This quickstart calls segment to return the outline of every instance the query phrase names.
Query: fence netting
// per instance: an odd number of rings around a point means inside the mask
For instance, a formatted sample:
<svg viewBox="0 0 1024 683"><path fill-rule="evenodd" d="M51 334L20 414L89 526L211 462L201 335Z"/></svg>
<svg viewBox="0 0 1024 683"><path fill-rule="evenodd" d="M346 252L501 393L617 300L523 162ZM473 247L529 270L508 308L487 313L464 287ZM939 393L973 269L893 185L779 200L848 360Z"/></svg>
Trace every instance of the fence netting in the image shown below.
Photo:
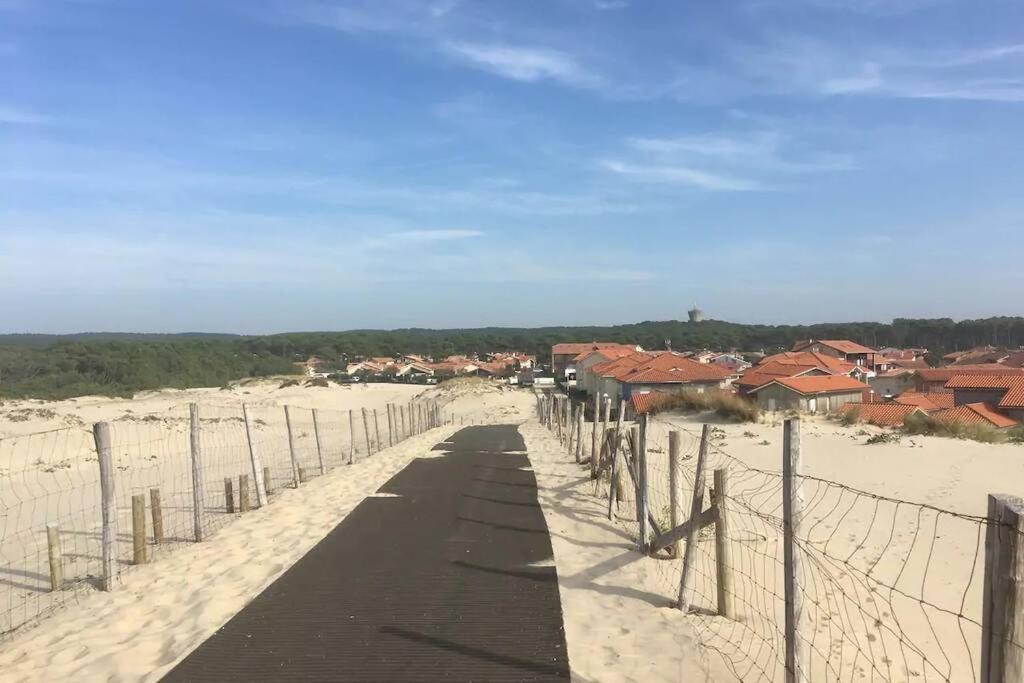
<svg viewBox="0 0 1024 683"><path fill-rule="evenodd" d="M803 599L803 615L797 636L804 652L802 679L813 681L978 681L981 656L985 541L990 521L986 518L858 490L842 483L812 476L798 476L803 496L803 522L794 539L799 593ZM702 509L708 509L714 496L714 470L726 470L728 487L723 503L728 515L729 532L725 545L730 559L728 592L734 613L732 619L720 616L715 524L698 531L692 554L689 621L703 646L718 655L738 681L782 681L785 677L785 590L782 453L779 472L753 468L718 445L726 435L720 427L710 426L702 494ZM648 419L646 446L649 524L662 533L673 527L670 485L669 432L678 432L678 525L689 519L702 434L692 425L668 414ZM678 600L682 570L682 543L651 555L658 586L668 602ZM638 545L640 532L634 483L627 468L613 509L614 519ZM607 469L593 489L606 502L612 487ZM593 423L585 423L582 453L589 455ZM624 423L624 450L628 452L636 423ZM813 458L813 451L804 445L804 461Z"/></svg>
<svg viewBox="0 0 1024 683"><path fill-rule="evenodd" d="M432 414L427 407L439 403L422 399L383 407L347 410L316 409L268 404L205 403L198 405L200 457L198 470L201 506L197 527L193 479L192 422L188 403L148 413L129 411L108 421L115 496L116 564L122 572L137 560L133 543L133 497L144 497L147 563L183 544L206 538L237 517L244 495L253 509L258 506L255 453L270 501L299 477L306 482L334 469L355 462L439 424L458 423L460 417L440 407ZM97 451L91 426L83 425L0 439L0 634L9 633L90 588L99 588L103 574L102 502ZM60 584L53 584L51 553L56 553Z"/></svg>

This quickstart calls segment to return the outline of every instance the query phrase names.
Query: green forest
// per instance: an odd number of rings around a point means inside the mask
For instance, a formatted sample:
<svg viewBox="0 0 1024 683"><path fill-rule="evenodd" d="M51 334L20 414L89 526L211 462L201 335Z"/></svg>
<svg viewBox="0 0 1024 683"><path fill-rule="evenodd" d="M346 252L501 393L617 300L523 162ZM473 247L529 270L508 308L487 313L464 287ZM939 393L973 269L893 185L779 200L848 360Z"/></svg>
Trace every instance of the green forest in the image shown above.
<svg viewBox="0 0 1024 683"><path fill-rule="evenodd" d="M847 338L871 346L926 347L935 355L983 344L1014 347L1024 344L1024 317L1000 317L980 320L924 319L896 319L891 323L859 322L806 325L751 325L711 320L694 323L678 321L652 321L614 326L517 328L358 330L339 332L309 332L254 336L191 333L162 335L156 334L93 333L73 335L0 335L0 396L11 398L31 397L51 399L85 395L129 396L138 391L168 387L220 386L245 377L295 373L294 363L314 355L343 362L358 356L390 356L408 352L437 357L458 353L466 354L518 350L546 359L553 343L597 340L635 343L650 349L663 349L668 341L675 350L708 348L728 350L773 352L791 347L797 340Z"/></svg>

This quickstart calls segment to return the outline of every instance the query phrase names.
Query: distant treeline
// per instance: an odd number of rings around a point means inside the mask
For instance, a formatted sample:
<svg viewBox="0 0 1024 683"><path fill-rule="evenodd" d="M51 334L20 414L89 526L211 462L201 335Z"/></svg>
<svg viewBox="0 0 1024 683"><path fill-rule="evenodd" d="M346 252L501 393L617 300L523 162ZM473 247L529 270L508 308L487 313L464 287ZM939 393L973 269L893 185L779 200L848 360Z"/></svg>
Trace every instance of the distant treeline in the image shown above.
<svg viewBox="0 0 1024 683"><path fill-rule="evenodd" d="M295 372L293 363L314 355L329 359L375 356L414 353L436 357L451 355L518 350L547 358L552 344L569 341L612 341L636 343L650 349L664 349L667 340L677 350L706 348L772 352L789 348L800 339L851 339L870 346L926 347L935 355L983 344L1015 347L1024 343L1024 317L1001 317L981 320L923 319L895 319L891 324L862 322L789 326L747 325L713 320L696 323L669 321L610 326L519 328L361 330L248 336L191 333L178 335L95 333L75 335L0 335L0 396L15 397L61 398L85 394L128 395L141 390L169 387L219 386L244 377Z"/></svg>

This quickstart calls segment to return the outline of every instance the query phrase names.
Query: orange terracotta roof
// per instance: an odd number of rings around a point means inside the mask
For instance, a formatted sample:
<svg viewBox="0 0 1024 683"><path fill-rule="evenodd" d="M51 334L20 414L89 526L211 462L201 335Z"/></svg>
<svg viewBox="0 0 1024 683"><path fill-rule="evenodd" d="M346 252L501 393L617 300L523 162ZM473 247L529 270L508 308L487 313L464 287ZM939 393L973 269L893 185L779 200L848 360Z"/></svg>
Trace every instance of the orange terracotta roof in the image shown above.
<svg viewBox="0 0 1024 683"><path fill-rule="evenodd" d="M643 363L616 373L615 377L621 381L629 383L668 383L691 382L721 382L732 375L728 369L716 365L701 363L677 353L669 352L658 352Z"/></svg>
<svg viewBox="0 0 1024 683"><path fill-rule="evenodd" d="M935 419L944 422L960 422L966 424L989 424L998 428L1005 428L1017 425L1018 421L995 411L992 407L984 403L973 403L954 407L946 410L942 410L932 414Z"/></svg>
<svg viewBox="0 0 1024 683"><path fill-rule="evenodd" d="M957 375L979 375L1024 374L1024 369L1007 367L1002 364L988 364L953 366L916 370L917 375L923 380L929 382L948 381Z"/></svg>
<svg viewBox="0 0 1024 683"><path fill-rule="evenodd" d="M552 346L552 355L566 355L571 354L575 356L586 351L601 349L623 347L628 347L628 345L612 342L592 342L588 343L560 343ZM635 350L635 347L629 347Z"/></svg>
<svg viewBox="0 0 1024 683"><path fill-rule="evenodd" d="M1023 381L1024 381L1024 376L1017 374L1003 374L999 375L993 374L986 374L984 375L954 375L945 385L946 388L975 389L1008 389Z"/></svg>
<svg viewBox="0 0 1024 683"><path fill-rule="evenodd" d="M999 407L1004 408L1024 408L1024 382L1020 382L1010 388L1000 401Z"/></svg>
<svg viewBox="0 0 1024 683"><path fill-rule="evenodd" d="M805 342L800 342L794 346L794 351L798 351L814 344L820 344L844 353L851 353L856 354L865 353L872 354L876 353L873 349L849 340L812 340Z"/></svg>
<svg viewBox="0 0 1024 683"><path fill-rule="evenodd" d="M885 427L895 427L902 426L906 417L914 412L924 412L919 406L894 403L847 403L840 408L840 412L844 414L856 411L858 417L858 421Z"/></svg>
<svg viewBox="0 0 1024 683"><path fill-rule="evenodd" d="M636 353L635 347L616 347L618 348L590 349L580 353L573 358L573 361L580 361L593 354L597 354L601 356L606 360L612 360L630 355Z"/></svg>
<svg viewBox="0 0 1024 683"><path fill-rule="evenodd" d="M650 392L646 393L632 393L631 400L634 410L638 414L645 414L672 395L666 392Z"/></svg>
<svg viewBox="0 0 1024 683"><path fill-rule="evenodd" d="M861 382L845 375L823 375L821 376L808 376L777 378L768 384L777 383L801 394L807 394L830 393L843 391L848 392L856 390L860 391L870 387ZM761 390L764 387L759 387L753 391Z"/></svg>
<svg viewBox="0 0 1024 683"><path fill-rule="evenodd" d="M815 366L827 370L833 374L846 374L858 367L852 363L819 352L805 351L791 351L772 355L764 358L759 362L758 366L773 362Z"/></svg>
<svg viewBox="0 0 1024 683"><path fill-rule="evenodd" d="M634 354L613 360L591 366L590 370L596 374L604 377L615 376L618 372L635 367L650 360L652 356L645 352L634 352Z"/></svg>
<svg viewBox="0 0 1024 683"><path fill-rule="evenodd" d="M767 383L776 378L797 376L803 373L815 370L827 371L815 365L801 365L778 362L772 362L751 367L743 373L735 383L740 386L757 387Z"/></svg>
<svg viewBox="0 0 1024 683"><path fill-rule="evenodd" d="M894 398L895 402L906 405L912 405L917 406L927 412L932 412L937 410L946 409L954 407L954 394L950 393L930 392L919 392L907 391Z"/></svg>

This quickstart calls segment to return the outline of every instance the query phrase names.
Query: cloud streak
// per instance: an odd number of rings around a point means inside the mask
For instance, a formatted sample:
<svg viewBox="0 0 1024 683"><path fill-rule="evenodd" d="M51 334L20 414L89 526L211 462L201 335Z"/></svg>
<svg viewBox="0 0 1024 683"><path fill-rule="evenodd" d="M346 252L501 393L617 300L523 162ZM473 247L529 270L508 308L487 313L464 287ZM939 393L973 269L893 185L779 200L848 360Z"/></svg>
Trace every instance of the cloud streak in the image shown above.
<svg viewBox="0 0 1024 683"><path fill-rule="evenodd" d="M447 42L441 47L446 54L473 67L516 81L533 82L548 80L579 88L595 88L602 85L603 80L585 69L569 54L549 48L491 43Z"/></svg>
<svg viewBox="0 0 1024 683"><path fill-rule="evenodd" d="M28 109L11 106L8 106L0 104L0 125L48 125L55 121L51 118Z"/></svg>
<svg viewBox="0 0 1024 683"><path fill-rule="evenodd" d="M641 182L690 186L698 189L712 191L761 191L771 189L755 180L726 176L683 166L649 165L642 165L612 160L604 160L599 163L603 169Z"/></svg>

